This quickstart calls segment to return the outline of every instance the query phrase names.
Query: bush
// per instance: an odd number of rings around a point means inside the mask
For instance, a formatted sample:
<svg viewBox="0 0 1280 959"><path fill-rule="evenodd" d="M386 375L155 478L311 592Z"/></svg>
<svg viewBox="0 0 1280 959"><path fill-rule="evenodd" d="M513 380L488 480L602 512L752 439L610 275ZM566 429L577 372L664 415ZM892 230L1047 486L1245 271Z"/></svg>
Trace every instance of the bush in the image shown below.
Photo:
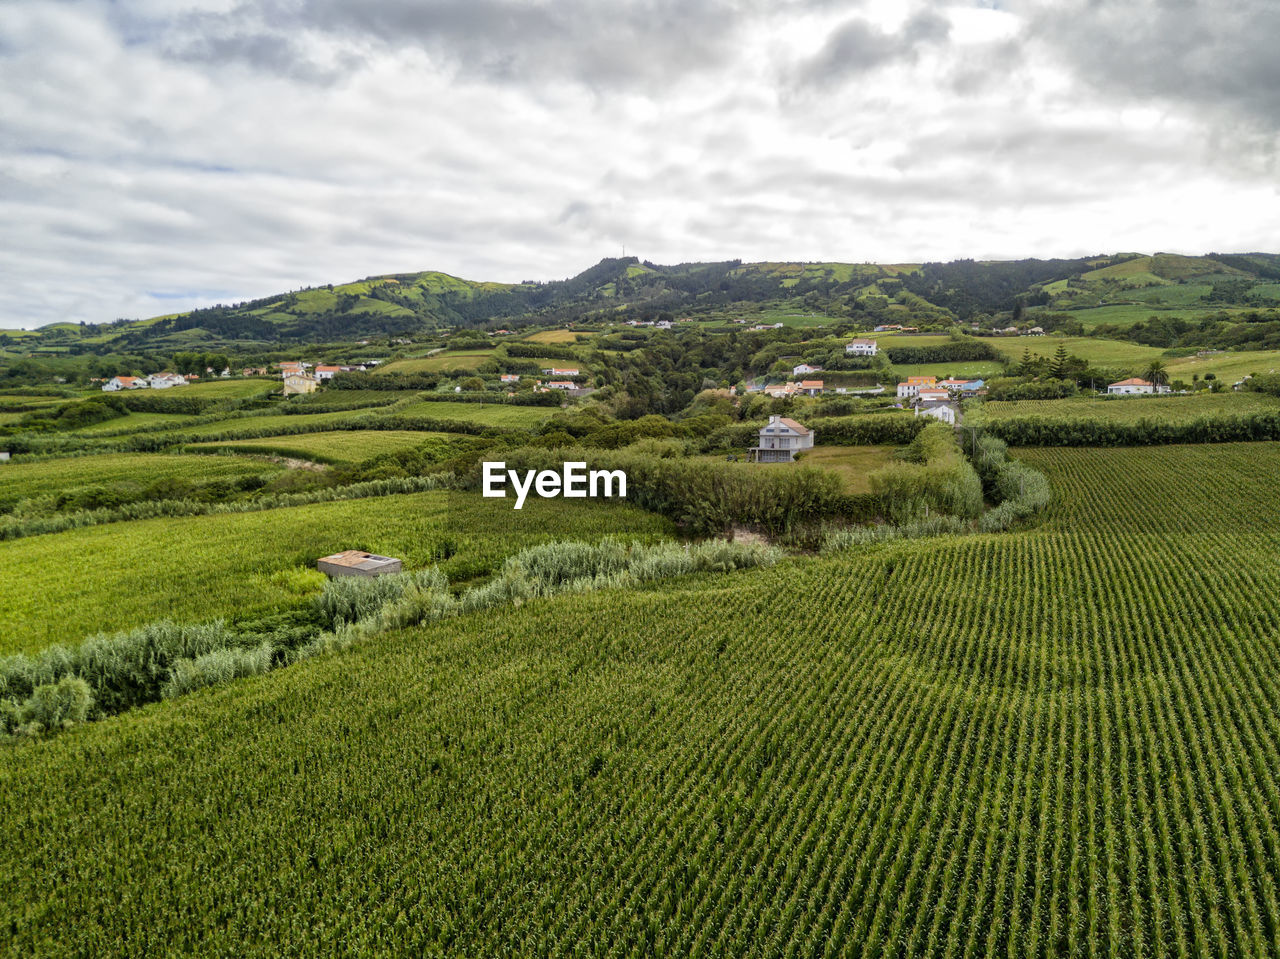
<svg viewBox="0 0 1280 959"><path fill-rule="evenodd" d="M275 650L269 641L249 649L226 648L215 650L197 658L177 660L172 666L169 680L161 687L161 697L173 698L203 687L227 682L240 677L265 673L271 669Z"/></svg>
<svg viewBox="0 0 1280 959"><path fill-rule="evenodd" d="M952 429L944 424L934 422L924 428L908 450L909 461L888 465L869 475L873 494L879 498L882 515L896 526L938 513L952 515L960 519L974 519L981 513L983 504L982 485L977 473L961 452Z"/></svg>
<svg viewBox="0 0 1280 959"><path fill-rule="evenodd" d="M9 704L7 709L0 713L0 722L6 732L19 731L29 735L66 727L77 723L84 722L93 704L93 694L88 683L82 679L72 676L65 676L56 682L37 686L27 701L20 706Z"/></svg>

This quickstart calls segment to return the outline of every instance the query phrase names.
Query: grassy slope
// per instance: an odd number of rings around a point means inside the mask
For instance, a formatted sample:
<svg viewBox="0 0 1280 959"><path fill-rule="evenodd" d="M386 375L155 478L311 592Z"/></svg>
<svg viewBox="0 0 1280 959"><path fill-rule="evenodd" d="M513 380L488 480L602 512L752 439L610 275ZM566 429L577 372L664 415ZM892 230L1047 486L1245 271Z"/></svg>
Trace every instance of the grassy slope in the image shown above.
<svg viewBox="0 0 1280 959"><path fill-rule="evenodd" d="M1274 955L1276 859L1269 851L1280 824L1272 772L1280 763L1278 623L1280 517L1271 506L1280 446L1259 444L1127 450L1044 450L1027 457L1050 474L1059 497L1044 528L1017 534L905 544L764 571L541 602L378 639L364 647L127 715L4 755L0 791L14 843L0 860L1 915L15 951L137 951L321 955L335 951L468 954L642 952L766 955L780 949L937 954L948 947L978 955L1189 953ZM1214 476L1233 475L1233 497L1223 500Z"/></svg>

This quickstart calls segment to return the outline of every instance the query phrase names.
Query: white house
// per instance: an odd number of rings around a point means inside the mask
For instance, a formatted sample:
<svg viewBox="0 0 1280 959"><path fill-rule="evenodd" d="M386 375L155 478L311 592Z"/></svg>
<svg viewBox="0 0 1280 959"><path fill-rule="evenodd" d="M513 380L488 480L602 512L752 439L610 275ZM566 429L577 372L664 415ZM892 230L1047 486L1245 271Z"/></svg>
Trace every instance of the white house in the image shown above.
<svg viewBox="0 0 1280 959"><path fill-rule="evenodd" d="M876 341L872 339L859 338L853 340L846 344L845 351L847 355L860 356L876 356L878 349L878 345Z"/></svg>
<svg viewBox="0 0 1280 959"><path fill-rule="evenodd" d="M579 376L579 370L575 368L549 368L542 371L545 375L560 376Z"/></svg>
<svg viewBox="0 0 1280 959"><path fill-rule="evenodd" d="M187 385L188 381L180 374L175 374L167 372L162 372L148 376L148 382L151 389L164 389L178 386Z"/></svg>
<svg viewBox="0 0 1280 959"><path fill-rule="evenodd" d="M101 387L102 391L107 392L147 388L148 384L147 380L144 378L129 376L118 376L110 379Z"/></svg>
<svg viewBox="0 0 1280 959"><path fill-rule="evenodd" d="M556 389L568 391L576 389L576 384L571 381L548 381L545 386L552 389Z"/></svg>
<svg viewBox="0 0 1280 959"><path fill-rule="evenodd" d="M516 383L520 381L520 374L502 374L500 377L500 382L505 383Z"/></svg>
<svg viewBox="0 0 1280 959"><path fill-rule="evenodd" d="M924 404L931 403L936 404L949 402L951 398L949 391L942 388L921 388L916 395L917 402Z"/></svg>
<svg viewBox="0 0 1280 959"><path fill-rule="evenodd" d="M956 421L956 412L954 408L948 405L943 404L939 404L927 408L921 407L917 407L915 411L915 415L932 417L949 425L954 425Z"/></svg>
<svg viewBox="0 0 1280 959"><path fill-rule="evenodd" d="M315 367L315 375L318 380L323 381L331 380L337 373L342 372L342 368L338 366L322 366Z"/></svg>
<svg viewBox="0 0 1280 959"><path fill-rule="evenodd" d="M790 462L794 460L796 452L812 448L816 437L814 432L791 419L772 414L767 425L760 429L758 445L749 450L749 460L756 462Z"/></svg>
<svg viewBox="0 0 1280 959"><path fill-rule="evenodd" d="M1157 386L1151 382L1143 379L1134 377L1108 385L1107 390L1108 395L1126 395L1164 393L1171 392L1168 386Z"/></svg>
<svg viewBox="0 0 1280 959"><path fill-rule="evenodd" d="M799 376L819 372L823 369L820 367L802 363L793 368L792 376Z"/></svg>

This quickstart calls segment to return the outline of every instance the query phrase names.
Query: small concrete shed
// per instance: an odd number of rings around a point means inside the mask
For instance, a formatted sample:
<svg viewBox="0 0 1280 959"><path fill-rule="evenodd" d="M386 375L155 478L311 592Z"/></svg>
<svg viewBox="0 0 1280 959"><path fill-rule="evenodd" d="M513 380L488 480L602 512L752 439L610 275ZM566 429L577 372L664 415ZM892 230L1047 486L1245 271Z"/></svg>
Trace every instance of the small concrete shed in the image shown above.
<svg viewBox="0 0 1280 959"><path fill-rule="evenodd" d="M402 560L357 550L347 550L317 560L317 568L331 577L342 576L375 577L381 575L402 573Z"/></svg>

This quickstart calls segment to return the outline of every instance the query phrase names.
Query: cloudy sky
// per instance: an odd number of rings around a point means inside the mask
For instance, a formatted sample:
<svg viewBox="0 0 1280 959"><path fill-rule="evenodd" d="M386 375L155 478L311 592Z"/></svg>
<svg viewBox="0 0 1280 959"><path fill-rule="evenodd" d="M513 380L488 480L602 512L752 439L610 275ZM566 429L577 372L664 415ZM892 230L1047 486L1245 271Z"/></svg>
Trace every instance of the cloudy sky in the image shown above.
<svg viewBox="0 0 1280 959"><path fill-rule="evenodd" d="M1280 5L1270 0L994 0L951 3L861 0L6 0L0 3L0 327L146 316L380 273L437 269L474 279L561 279L622 250L656 262L730 258L871 261L1068 255L1121 251L1279 251Z"/></svg>

